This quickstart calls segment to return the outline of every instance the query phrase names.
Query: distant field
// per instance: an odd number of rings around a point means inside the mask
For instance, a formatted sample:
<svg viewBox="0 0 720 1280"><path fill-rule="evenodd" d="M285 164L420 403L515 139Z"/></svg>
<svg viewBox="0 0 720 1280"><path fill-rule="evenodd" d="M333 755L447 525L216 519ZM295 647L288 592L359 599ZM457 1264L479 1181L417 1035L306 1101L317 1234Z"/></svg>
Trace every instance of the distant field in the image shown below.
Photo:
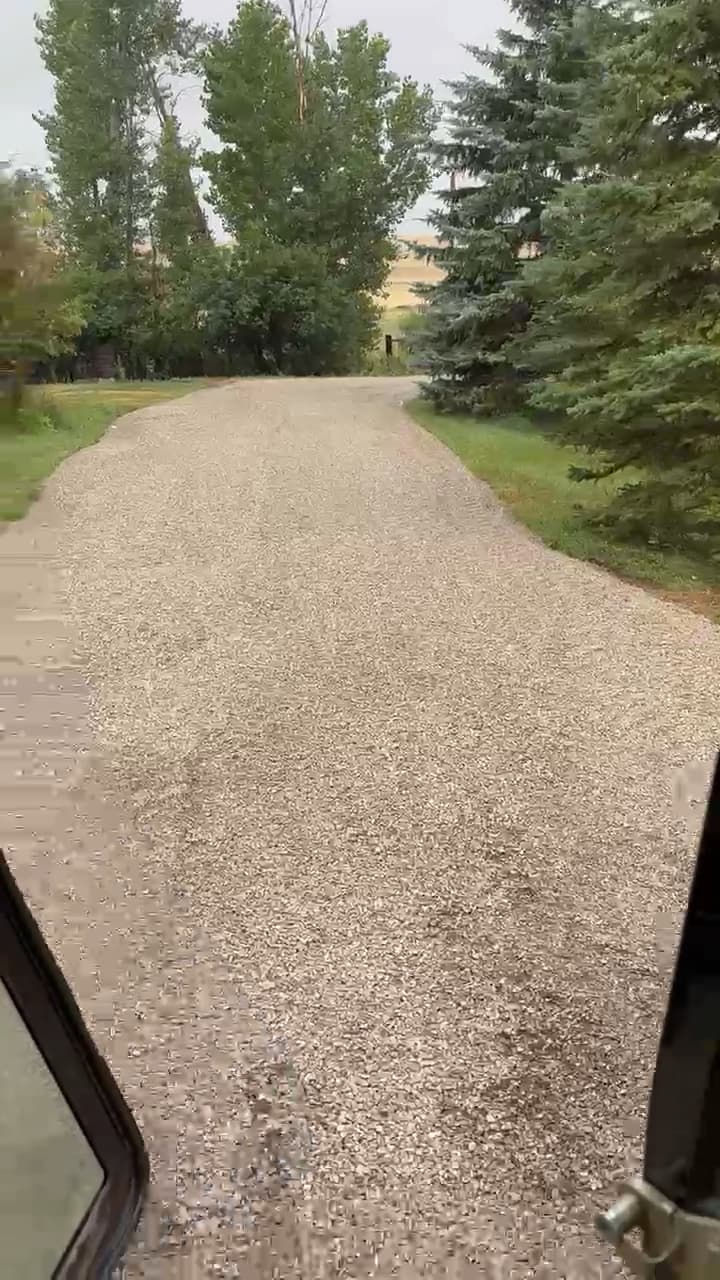
<svg viewBox="0 0 720 1280"><path fill-rule="evenodd" d="M137 383L90 382L31 388L18 428L0 425L0 524L20 518L40 491L45 480L65 457L83 447L95 443L114 420L131 411L181 396L210 384L208 379L189 379Z"/></svg>
<svg viewBox="0 0 720 1280"><path fill-rule="evenodd" d="M399 252L388 278L385 304L387 311L391 312L399 308L415 309L420 305L418 297L414 292L414 286L418 284L436 284L442 279L443 273L438 267L417 256L412 249L407 247L408 241L422 248L438 245L437 237L431 234L419 234L411 233L406 236L398 235L398 239L401 243ZM522 259L533 258L537 252L531 244L520 247L518 256Z"/></svg>
<svg viewBox="0 0 720 1280"><path fill-rule="evenodd" d="M442 279L442 272L434 265L417 256L408 244L401 243L399 253L391 269L383 296L381 300L383 309L378 335L376 352L367 371L382 374L390 373L401 374L408 372L407 350L402 340L408 338L404 331L404 322L420 308L421 300L414 291L414 287L419 284L432 285ZM388 334L401 341L391 362L387 360L384 350L385 338ZM437 244L436 238L432 235L413 235L398 239L410 241L419 246Z"/></svg>
<svg viewBox="0 0 720 1280"><path fill-rule="evenodd" d="M389 275L386 291L386 312L392 312L400 308L416 309L419 304L419 300L412 287L417 284L435 284L442 278L442 272L435 266L424 261L421 257L417 257L411 249L401 245L401 249ZM435 236L411 234L406 237L399 236L400 240L407 239L420 246L425 245L429 246L437 243Z"/></svg>

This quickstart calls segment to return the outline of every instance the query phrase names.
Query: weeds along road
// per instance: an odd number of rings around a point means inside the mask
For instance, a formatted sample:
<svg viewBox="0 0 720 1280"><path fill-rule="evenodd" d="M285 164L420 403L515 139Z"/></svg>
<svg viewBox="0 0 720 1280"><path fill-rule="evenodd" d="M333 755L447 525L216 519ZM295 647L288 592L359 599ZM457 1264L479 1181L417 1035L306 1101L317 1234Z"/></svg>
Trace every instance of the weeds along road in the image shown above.
<svg viewBox="0 0 720 1280"><path fill-rule="evenodd" d="M720 633L708 622L540 546L504 514L488 491L401 410L414 388L404 380L240 381L132 415L62 467L28 517L0 538L5 603L2 654L8 738L1 762L9 855L151 1146L154 1192L128 1271L134 1276L610 1276L614 1265L592 1239L592 1211L612 1193L613 1178L637 1167L648 1084L700 809L676 801L681 772L701 797L720 721Z"/></svg>

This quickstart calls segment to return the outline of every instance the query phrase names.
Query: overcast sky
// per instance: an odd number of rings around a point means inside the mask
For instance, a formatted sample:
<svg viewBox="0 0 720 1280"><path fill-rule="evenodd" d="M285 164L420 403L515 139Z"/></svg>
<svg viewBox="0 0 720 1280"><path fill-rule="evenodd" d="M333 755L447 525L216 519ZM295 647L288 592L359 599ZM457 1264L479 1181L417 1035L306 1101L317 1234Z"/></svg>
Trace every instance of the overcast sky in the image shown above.
<svg viewBox="0 0 720 1280"><path fill-rule="evenodd" d="M412 0L328 0L328 22L331 27L347 25L366 17L373 30L382 31L392 42L391 65L401 75L409 74L439 90L442 81L459 77L472 63L462 44L490 44L497 26L511 24L504 0ZM0 42L0 161L7 160L17 166L43 168L47 162L42 132L32 119L33 112L47 110L52 106L52 83L42 64L35 43L34 13L45 6L37 0L2 0L3 20ZM184 11L191 17L225 25L236 9L235 0L184 0ZM211 141L202 131L202 113L197 90L184 91L177 106L184 126L207 142ZM425 200L415 213L421 215L427 204Z"/></svg>

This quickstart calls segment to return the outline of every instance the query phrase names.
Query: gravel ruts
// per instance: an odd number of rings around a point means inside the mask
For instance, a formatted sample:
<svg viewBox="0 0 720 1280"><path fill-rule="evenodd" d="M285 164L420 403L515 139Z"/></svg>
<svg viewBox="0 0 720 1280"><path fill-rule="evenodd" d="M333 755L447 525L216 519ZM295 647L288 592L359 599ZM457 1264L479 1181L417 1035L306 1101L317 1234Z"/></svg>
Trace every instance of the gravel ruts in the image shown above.
<svg viewBox="0 0 720 1280"><path fill-rule="evenodd" d="M596 1277L617 1274L608 1252L594 1244L591 1219L618 1174L637 1168L647 1089L701 806L678 802L678 777L690 778L696 802L719 735L720 631L702 619L538 545L440 444L410 422L400 406L413 387L403 380L238 382L132 415L62 467L26 520L0 538L0 571L5 588L3 671L10 749L4 752L8 852L146 1134L155 1167L151 1206L128 1262L128 1277Z"/></svg>

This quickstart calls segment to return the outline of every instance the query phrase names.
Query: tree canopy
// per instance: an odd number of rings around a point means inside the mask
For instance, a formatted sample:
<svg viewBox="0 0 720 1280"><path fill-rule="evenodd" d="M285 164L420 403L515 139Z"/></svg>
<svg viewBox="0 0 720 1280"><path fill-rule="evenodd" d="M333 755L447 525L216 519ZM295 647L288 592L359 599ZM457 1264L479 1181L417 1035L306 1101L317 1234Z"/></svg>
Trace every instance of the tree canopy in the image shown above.
<svg viewBox="0 0 720 1280"><path fill-rule="evenodd" d="M51 0L46 16L38 20L39 47L55 82L55 108L41 119L50 152L60 250L82 275L87 317L77 348L95 371L193 373L208 368L317 372L357 367L375 338L376 302L394 252L393 233L399 220L429 182L433 109L431 93L389 70L389 43L361 22L328 40L321 27L322 10L291 6L289 16L267 0L242 0L227 31L209 31L184 18L178 0ZM181 133L174 99L175 77L190 70L202 79L208 124L218 139L218 149L199 157L196 144ZM201 162L210 177L209 199L234 239L231 251L214 243L197 187Z"/></svg>
<svg viewBox="0 0 720 1280"><path fill-rule="evenodd" d="M388 69L389 41L371 34L365 22L339 32L334 44L319 30L303 55L302 92L298 90L297 51L291 24L278 7L267 0L245 0L226 33L215 38L205 55L207 119L221 146L204 156L216 206L239 244L268 242L311 249L353 290L375 292L382 286L393 251L391 234L406 210L427 187L430 173L429 139L434 119L432 96L409 79L403 81Z"/></svg>

